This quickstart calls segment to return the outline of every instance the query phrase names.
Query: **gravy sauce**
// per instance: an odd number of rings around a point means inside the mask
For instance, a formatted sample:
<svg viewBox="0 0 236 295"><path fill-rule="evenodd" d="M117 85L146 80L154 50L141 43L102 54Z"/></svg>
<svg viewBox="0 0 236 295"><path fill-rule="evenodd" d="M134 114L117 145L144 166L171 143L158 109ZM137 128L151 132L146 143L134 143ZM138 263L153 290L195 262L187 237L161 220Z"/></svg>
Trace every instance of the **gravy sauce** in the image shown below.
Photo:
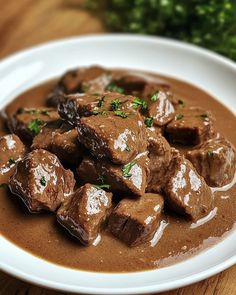
<svg viewBox="0 0 236 295"><path fill-rule="evenodd" d="M170 212L165 212L164 220L151 242L132 248L128 247L105 231L101 235L91 247L84 247L57 224L55 216L49 213L41 214L30 214L19 199L10 193L7 188L1 188L0 217L0 233L12 242L27 251L51 262L72 268L90 271L111 272L124 272L150 270L176 263L197 254L204 249L217 243L234 228L236 219L236 177L233 183L221 189L214 189L215 207L207 216L195 223L190 222ZM152 79L162 80L171 85L172 90L190 106L199 106L207 110L211 110L216 120L216 129L236 146L236 138L235 134L236 118L230 111L205 92L187 83L166 77L150 75ZM45 105L45 98L56 82L54 80L30 89L15 99L6 109L6 113L13 113L20 107L36 107ZM4 127L4 120L0 119L0 135L9 133ZM185 153L184 148L180 151Z"/></svg>

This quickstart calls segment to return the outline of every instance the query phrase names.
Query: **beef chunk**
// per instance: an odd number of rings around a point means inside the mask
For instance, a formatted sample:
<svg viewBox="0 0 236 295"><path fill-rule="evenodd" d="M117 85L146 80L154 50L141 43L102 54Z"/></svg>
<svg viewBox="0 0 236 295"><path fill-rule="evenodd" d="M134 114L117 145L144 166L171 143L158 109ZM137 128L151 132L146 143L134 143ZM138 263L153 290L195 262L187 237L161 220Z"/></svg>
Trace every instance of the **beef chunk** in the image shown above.
<svg viewBox="0 0 236 295"><path fill-rule="evenodd" d="M48 122L58 120L59 116L56 110L52 108L36 108L38 109L30 108L23 108L25 109L20 109L10 118L9 127L11 131L12 132L16 133L22 140L27 142L31 142L34 136L38 134L43 126Z"/></svg>
<svg viewBox="0 0 236 295"><path fill-rule="evenodd" d="M14 172L16 163L21 160L24 156L26 152L25 146L24 145L16 134L10 134L0 137L0 150L1 154L0 163L0 184L8 183L10 177Z"/></svg>
<svg viewBox="0 0 236 295"><path fill-rule="evenodd" d="M80 180L84 183L87 181L98 184L102 184L104 183L110 186L110 190L114 192L124 192L129 195L141 196L145 191L147 184L147 180L149 176L149 160L146 153L140 154L129 163L125 165L114 165L109 162L105 161L97 161L92 158L85 158L82 162L77 171Z"/></svg>
<svg viewBox="0 0 236 295"><path fill-rule="evenodd" d="M166 132L169 141L173 143L177 143L185 145L196 145L201 143L212 137L214 133L213 126L213 122L212 115L208 112L207 112L200 108L194 107L189 108L184 108L176 114L174 120L167 125Z"/></svg>
<svg viewBox="0 0 236 295"><path fill-rule="evenodd" d="M108 111L130 111L130 110L134 111L133 105L134 97L132 96L128 96L122 95L118 93L112 93L106 92L101 95L93 94L74 94L61 97L58 107L58 111L61 117L66 120L72 124L76 125L80 118L85 116L85 117L102 113L104 114Z"/></svg>
<svg viewBox="0 0 236 295"><path fill-rule="evenodd" d="M45 125L37 136L34 137L33 142L31 148L34 149L46 149L54 154L64 163L75 165L75 166L79 164L85 151L84 147L79 143L78 138L78 134L76 129L73 129L73 126L64 122L61 120L56 120L58 121L51 122Z"/></svg>
<svg viewBox="0 0 236 295"><path fill-rule="evenodd" d="M137 154L146 150L147 145L146 132L142 117L138 114L129 113L126 118L122 118L111 113L106 115L100 115L89 117L83 117L80 121L78 128L79 141L97 158L106 158L117 164L123 164L127 163L134 158Z"/></svg>
<svg viewBox="0 0 236 295"><path fill-rule="evenodd" d="M176 153L173 157L170 164L166 175L167 181L166 185L164 187L165 196L169 206L172 209L177 213L187 216L190 219L195 221L203 217L209 213L213 206L213 198L211 190L207 185L204 180L196 171L192 164L188 160Z"/></svg>
<svg viewBox="0 0 236 295"><path fill-rule="evenodd" d="M146 242L152 238L158 227L160 222L161 212L163 208L164 202L162 196L155 194L144 194L141 198L137 199L124 199L120 201L116 207L112 212L109 218L109 222L108 226L112 234L125 243L130 246L136 246Z"/></svg>
<svg viewBox="0 0 236 295"><path fill-rule="evenodd" d="M167 89L166 91L164 87L157 86L153 86L153 84L148 84L145 88L143 93L143 97L146 101L148 105L147 114L147 116L153 118L153 124L161 127L165 125L173 119L174 117L175 110L173 104L170 102L173 97L172 93L168 90Z"/></svg>
<svg viewBox="0 0 236 295"><path fill-rule="evenodd" d="M235 149L230 142L222 138L214 138L204 143L195 149L188 152L187 157L192 163L198 172L205 180L208 185L215 187L220 187L230 183L233 179L235 173L236 167L236 153Z"/></svg>
<svg viewBox="0 0 236 295"><path fill-rule="evenodd" d="M150 175L147 188L146 191L160 193L165 183L166 172L172 156L171 149L171 147L163 136L154 132L151 132L149 129L148 134L148 144L149 142L148 148L149 154L148 156L150 160Z"/></svg>
<svg viewBox="0 0 236 295"><path fill-rule="evenodd" d="M65 201L59 209L57 213L57 218L60 224L64 226L70 233L79 239L81 243L85 245L89 245L95 240L99 233L102 224L105 220L109 212L112 205L112 194L105 191L94 186L90 184L86 184L77 190L71 198Z"/></svg>
<svg viewBox="0 0 236 295"><path fill-rule="evenodd" d="M56 107L58 103L58 100L62 94L70 94L79 92L80 93L104 93L106 86L110 83L112 78L111 73L107 70L101 67L94 66L87 68L81 68L69 71L65 73L56 86L53 91L49 94L48 99L48 104Z"/></svg>
<svg viewBox="0 0 236 295"><path fill-rule="evenodd" d="M37 212L44 210L55 211L64 200L73 193L75 182L73 174L70 170L65 170L56 156L45 150L35 150L30 153L22 160L18 162L15 173L13 175L10 180L10 187L11 191L22 199L31 212Z"/></svg>
<svg viewBox="0 0 236 295"><path fill-rule="evenodd" d="M136 93L142 91L145 86L147 82L147 81L144 77L140 75L130 74L125 74L118 78L113 80L107 87L107 90L112 91L128 94L131 94Z"/></svg>

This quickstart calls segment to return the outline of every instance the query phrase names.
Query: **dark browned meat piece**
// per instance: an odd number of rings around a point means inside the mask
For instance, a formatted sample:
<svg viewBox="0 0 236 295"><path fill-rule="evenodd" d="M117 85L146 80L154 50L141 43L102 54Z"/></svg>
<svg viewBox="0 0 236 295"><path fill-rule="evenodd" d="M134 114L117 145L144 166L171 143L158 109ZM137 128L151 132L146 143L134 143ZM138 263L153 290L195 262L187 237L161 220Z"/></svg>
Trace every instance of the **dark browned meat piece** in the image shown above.
<svg viewBox="0 0 236 295"><path fill-rule="evenodd" d="M77 190L71 198L66 201L62 205L59 209L57 213L57 218L60 224L64 226L71 234L79 239L82 244L87 245L91 245L98 236L100 229L108 214L112 205L112 194L105 191L90 184L86 184Z"/></svg>
<svg viewBox="0 0 236 295"><path fill-rule="evenodd" d="M129 94L131 94L142 91L145 86L147 82L147 80L143 77L138 75L132 74L125 74L123 75L119 79L115 79L107 86L107 90L116 92L117 90L122 93Z"/></svg>
<svg viewBox="0 0 236 295"><path fill-rule="evenodd" d="M149 174L149 160L146 153L140 154L129 163L125 165L114 165L109 162L105 161L99 161L99 162L92 158L85 158L77 170L80 180L84 183L89 181L96 184L106 184L110 186L110 190L114 192L124 192L129 195L141 196L145 191L147 185L147 181Z"/></svg>
<svg viewBox="0 0 236 295"><path fill-rule="evenodd" d="M213 120L212 116L209 112L197 107L193 107L189 108L184 108L180 111L175 115L175 119L167 125L166 132L169 141L175 143L179 143L185 145L196 145L201 143L211 138L214 134L213 124Z"/></svg>
<svg viewBox="0 0 236 295"><path fill-rule="evenodd" d="M1 155L0 160L0 184L8 183L9 179L14 172L16 163L21 160L24 156L26 152L25 146L24 145L19 138L19 137L14 134L11 134L0 137L0 151Z"/></svg>
<svg viewBox="0 0 236 295"><path fill-rule="evenodd" d="M66 120L72 124L76 125L80 118L86 116L96 115L100 113L104 114L108 111L133 111L137 110L133 107L133 102L136 97L130 96L126 96L118 93L106 92L101 95L93 94L80 94L82 93L68 95L61 97L58 106L58 111L61 117Z"/></svg>
<svg viewBox="0 0 236 295"><path fill-rule="evenodd" d="M59 116L56 110L52 108L23 108L25 109L20 109L10 118L9 125L10 130L18 135L22 140L27 142L31 142L34 136L38 134L43 126L48 122L58 120Z"/></svg>
<svg viewBox="0 0 236 295"><path fill-rule="evenodd" d="M110 160L116 164L124 164L130 161L138 154L146 150L147 144L145 125L140 114L129 113L126 118L114 115L114 113L110 113L108 114L81 118L78 128L79 141L97 158L105 158Z"/></svg>
<svg viewBox="0 0 236 295"><path fill-rule="evenodd" d="M48 99L48 104L55 107L57 106L59 97L64 94L70 94L79 92L80 93L103 93L106 87L111 81L112 77L111 73L107 70L101 67L95 66L87 68L81 68L73 70L66 72L63 76L59 81L54 90L49 94Z"/></svg>
<svg viewBox="0 0 236 295"><path fill-rule="evenodd" d="M198 172L205 180L207 184L213 187L220 187L225 185L231 182L235 174L236 166L236 153L235 149L231 143L223 138L214 138L204 143L200 146L195 149L188 152L187 157L192 163Z"/></svg>
<svg viewBox="0 0 236 295"><path fill-rule="evenodd" d="M173 157L169 166L168 171L166 175L167 182L163 189L164 189L165 194L167 202L170 208L179 214L187 216L191 220L195 221L207 215L213 207L213 198L211 190L207 185L204 180L197 172L193 166L188 160L176 153Z"/></svg>
<svg viewBox="0 0 236 295"><path fill-rule="evenodd" d="M152 238L158 227L160 222L161 212L163 208L164 202L162 196L157 194L144 194L141 198L137 199L122 199L112 212L109 218L109 228L112 234L130 246L136 246L146 242Z"/></svg>
<svg viewBox="0 0 236 295"><path fill-rule="evenodd" d="M148 156L150 160L150 174L148 184L146 191L149 192L153 192L157 193L161 192L162 188L165 183L166 173L168 166L171 160L172 155L170 146L164 137L161 135L151 131L152 130L148 130L148 144L149 142L148 148L149 154Z"/></svg>
<svg viewBox="0 0 236 295"><path fill-rule="evenodd" d="M55 211L65 199L69 197L73 192L75 182L73 174L70 170L65 170L55 155L47 151L40 149L42 150L35 150L30 153L22 160L18 162L15 173L13 175L10 180L10 187L11 191L22 199L28 208L30 212L38 212L44 210Z"/></svg>
<svg viewBox="0 0 236 295"><path fill-rule="evenodd" d="M173 119L174 117L175 110L173 105L170 100L174 98L171 92L163 87L161 87L156 84L150 84L152 83L148 84L147 84L144 90L142 95L148 105L147 114L147 116L153 118L153 124L161 127L165 125Z"/></svg>
<svg viewBox="0 0 236 295"><path fill-rule="evenodd" d="M78 138L78 134L76 129L72 129L73 127L72 125L68 124L61 120L56 121L48 123L42 129L38 135L34 137L33 142L31 148L34 149L45 149L51 152L57 156L63 163L71 164L75 166L79 164L85 151L84 147L79 143Z"/></svg>

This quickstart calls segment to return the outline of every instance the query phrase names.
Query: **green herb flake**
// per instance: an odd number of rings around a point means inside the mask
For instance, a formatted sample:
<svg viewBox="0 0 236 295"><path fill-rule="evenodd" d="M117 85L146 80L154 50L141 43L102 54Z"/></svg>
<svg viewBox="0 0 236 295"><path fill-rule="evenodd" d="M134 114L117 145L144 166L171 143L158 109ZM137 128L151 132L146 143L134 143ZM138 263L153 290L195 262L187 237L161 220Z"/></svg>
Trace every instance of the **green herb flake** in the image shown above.
<svg viewBox="0 0 236 295"><path fill-rule="evenodd" d="M100 185L94 185L95 188L100 189L108 189L109 190L110 189L110 185L106 184L102 184Z"/></svg>
<svg viewBox="0 0 236 295"><path fill-rule="evenodd" d="M118 86L113 82L111 82L106 88L106 90L113 92L116 92L122 94L125 92L124 89Z"/></svg>
<svg viewBox="0 0 236 295"><path fill-rule="evenodd" d="M179 99L178 102L179 107L184 108L185 106L185 102L181 99Z"/></svg>
<svg viewBox="0 0 236 295"><path fill-rule="evenodd" d="M49 116L49 111L45 110L42 110L41 113L42 115Z"/></svg>
<svg viewBox="0 0 236 295"><path fill-rule="evenodd" d="M152 101L157 101L159 98L160 91L159 91L155 93L150 97L151 102Z"/></svg>
<svg viewBox="0 0 236 295"><path fill-rule="evenodd" d="M100 109L102 107L105 100L105 96L102 96L100 100L99 100L97 105Z"/></svg>
<svg viewBox="0 0 236 295"><path fill-rule="evenodd" d="M175 120L180 120L184 118L184 115L182 114L177 114L175 118L177 119Z"/></svg>
<svg viewBox="0 0 236 295"><path fill-rule="evenodd" d="M119 110L122 103L120 99L115 99L111 101L111 108L114 112L115 111Z"/></svg>
<svg viewBox="0 0 236 295"><path fill-rule="evenodd" d="M123 118L127 118L128 117L128 113L127 113L123 111L117 110L118 111L114 111L115 115L120 117Z"/></svg>
<svg viewBox="0 0 236 295"><path fill-rule="evenodd" d="M46 180L44 176L42 176L40 180L40 184L44 186L46 186Z"/></svg>
<svg viewBox="0 0 236 295"><path fill-rule="evenodd" d="M212 157L214 154L215 153L211 150L208 150L207 152L208 156Z"/></svg>
<svg viewBox="0 0 236 295"><path fill-rule="evenodd" d="M8 162L10 166L16 163L14 159L11 157L8 159Z"/></svg>
<svg viewBox="0 0 236 295"><path fill-rule="evenodd" d="M133 102L133 105L135 109L138 109L140 107L143 109L147 109L148 106L146 101L144 101L144 100L137 97L136 97Z"/></svg>
<svg viewBox="0 0 236 295"><path fill-rule="evenodd" d="M38 119L35 119L33 120L29 123L27 127L28 127L28 129L36 135L39 134L39 133L41 130L43 123L42 121Z"/></svg>
<svg viewBox="0 0 236 295"><path fill-rule="evenodd" d="M96 92L91 95L95 96L100 96L102 94L100 93Z"/></svg>
<svg viewBox="0 0 236 295"><path fill-rule="evenodd" d="M200 117L205 121L209 121L209 119L208 114L201 114Z"/></svg>
<svg viewBox="0 0 236 295"><path fill-rule="evenodd" d="M131 177L132 175L130 172L132 168L136 163L134 160L133 162L131 162L123 166L121 170L122 170L123 176L127 178Z"/></svg>
<svg viewBox="0 0 236 295"><path fill-rule="evenodd" d="M2 183L1 185L0 183L0 188L6 188L8 186L7 183Z"/></svg>
<svg viewBox="0 0 236 295"><path fill-rule="evenodd" d="M132 151L131 150L130 147L126 142L126 146L125 150L128 152Z"/></svg>
<svg viewBox="0 0 236 295"><path fill-rule="evenodd" d="M153 126L153 118L151 117L146 117L144 121L144 122L147 128L148 127L149 128Z"/></svg>

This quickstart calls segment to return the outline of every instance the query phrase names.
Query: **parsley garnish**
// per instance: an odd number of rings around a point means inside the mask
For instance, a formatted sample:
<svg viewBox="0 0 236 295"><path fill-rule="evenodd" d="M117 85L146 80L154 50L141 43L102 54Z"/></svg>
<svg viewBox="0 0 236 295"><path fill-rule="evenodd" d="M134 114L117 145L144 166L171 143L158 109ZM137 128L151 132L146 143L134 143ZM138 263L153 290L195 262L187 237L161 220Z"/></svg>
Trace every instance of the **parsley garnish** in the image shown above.
<svg viewBox="0 0 236 295"><path fill-rule="evenodd" d="M33 120L29 123L27 127L28 127L28 129L34 133L36 136L41 130L41 126L42 128L43 123L42 121L38 119L35 119Z"/></svg>
<svg viewBox="0 0 236 295"><path fill-rule="evenodd" d="M11 157L10 157L8 161L9 165L12 165L16 163L14 159Z"/></svg>
<svg viewBox="0 0 236 295"><path fill-rule="evenodd" d="M106 90L113 92L117 92L122 94L124 93L124 89L118 86L113 82L111 82L106 88Z"/></svg>
<svg viewBox="0 0 236 295"><path fill-rule="evenodd" d="M46 115L47 117L49 114L50 113L46 110L42 110L41 113L42 115Z"/></svg>
<svg viewBox="0 0 236 295"><path fill-rule="evenodd" d="M150 97L151 101L157 101L159 98L160 91L159 91L155 93Z"/></svg>
<svg viewBox="0 0 236 295"><path fill-rule="evenodd" d="M111 101L111 107L113 111L115 111L119 110L122 103L120 99L115 99Z"/></svg>
<svg viewBox="0 0 236 295"><path fill-rule="evenodd" d="M94 187L96 187L98 189L110 189L110 185L106 184L103 184L99 185L94 185Z"/></svg>
<svg viewBox="0 0 236 295"><path fill-rule="evenodd" d="M105 96L102 96L100 100L99 100L97 105L100 109L102 107L105 100Z"/></svg>
<svg viewBox="0 0 236 295"><path fill-rule="evenodd" d="M6 188L8 186L7 183L2 183L1 185L0 183L0 188Z"/></svg>
<svg viewBox="0 0 236 295"><path fill-rule="evenodd" d="M128 113L127 113L123 111L117 110L118 111L114 111L115 115L123 118L127 118L128 117Z"/></svg>
<svg viewBox="0 0 236 295"><path fill-rule="evenodd" d="M151 117L146 117L144 121L144 122L147 128L148 126L149 128L153 126L153 118Z"/></svg>
<svg viewBox="0 0 236 295"><path fill-rule="evenodd" d="M41 185L46 186L46 180L44 176L42 176L40 180Z"/></svg>
<svg viewBox="0 0 236 295"><path fill-rule="evenodd" d="M178 101L178 105L182 108L185 107L185 102L183 100L179 99Z"/></svg>
<svg viewBox="0 0 236 295"><path fill-rule="evenodd" d="M207 152L208 156L212 157L214 154L215 153L211 150L208 150Z"/></svg>
<svg viewBox="0 0 236 295"><path fill-rule="evenodd" d="M136 97L133 102L133 105L135 109L139 108L140 107L143 109L147 109L148 105L147 107L147 102L142 99L141 99L137 97Z"/></svg>
<svg viewBox="0 0 236 295"><path fill-rule="evenodd" d="M131 162L123 166L121 170L122 170L123 176L127 178L131 177L132 175L130 172L132 168L136 163L134 160L133 162Z"/></svg>
<svg viewBox="0 0 236 295"><path fill-rule="evenodd" d="M183 119L184 115L182 114L177 114L176 116L176 120L180 120Z"/></svg>

